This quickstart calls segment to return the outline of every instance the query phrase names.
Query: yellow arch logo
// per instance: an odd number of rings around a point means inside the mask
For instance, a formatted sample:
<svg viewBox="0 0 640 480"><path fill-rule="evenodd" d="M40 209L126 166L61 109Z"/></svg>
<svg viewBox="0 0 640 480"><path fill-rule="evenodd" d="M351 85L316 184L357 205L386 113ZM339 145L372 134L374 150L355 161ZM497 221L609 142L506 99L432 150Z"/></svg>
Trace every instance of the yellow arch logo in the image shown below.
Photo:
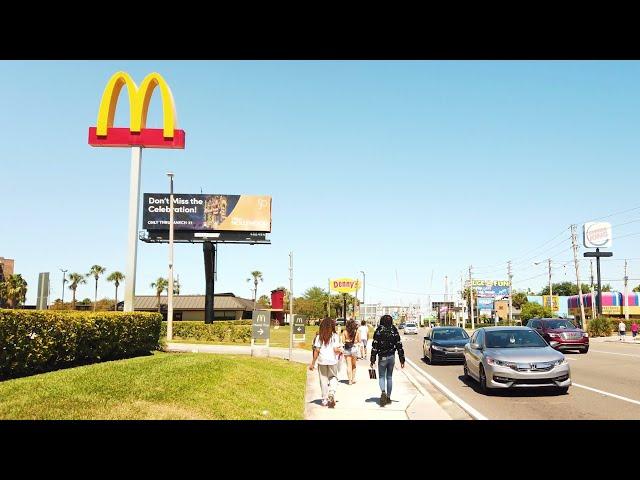
<svg viewBox="0 0 640 480"><path fill-rule="evenodd" d="M123 86L127 86L130 106L130 132L138 133L145 128L149 104L155 87L159 87L161 95L163 115L163 136L167 138L173 138L175 129L177 125L177 117L172 93L164 78L157 72L150 73L144 78L139 89L128 72L119 71L111 77L104 90L100 104L97 122L97 135L106 136L109 127L113 127L113 123L118 99Z"/></svg>

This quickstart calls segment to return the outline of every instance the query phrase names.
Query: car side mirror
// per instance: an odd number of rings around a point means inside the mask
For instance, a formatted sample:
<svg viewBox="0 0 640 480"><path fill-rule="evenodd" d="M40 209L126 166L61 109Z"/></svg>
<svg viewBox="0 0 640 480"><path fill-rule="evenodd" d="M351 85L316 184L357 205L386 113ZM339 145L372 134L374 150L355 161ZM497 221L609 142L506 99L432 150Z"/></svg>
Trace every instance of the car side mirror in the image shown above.
<svg viewBox="0 0 640 480"><path fill-rule="evenodd" d="M481 346L477 343L470 343L470 348L474 349L475 350L480 350L481 348Z"/></svg>

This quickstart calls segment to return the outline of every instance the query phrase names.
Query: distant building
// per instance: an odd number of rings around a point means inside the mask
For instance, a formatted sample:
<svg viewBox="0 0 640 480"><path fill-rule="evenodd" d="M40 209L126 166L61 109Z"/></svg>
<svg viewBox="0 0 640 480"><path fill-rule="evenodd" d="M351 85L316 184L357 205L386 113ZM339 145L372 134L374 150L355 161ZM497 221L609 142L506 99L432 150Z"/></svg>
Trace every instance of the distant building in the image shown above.
<svg viewBox="0 0 640 480"><path fill-rule="evenodd" d="M252 300L237 297L232 293L214 294L214 321L252 319L252 313L256 306ZM205 295L173 295L174 321L204 321L205 315ZM157 312L157 295L134 296L134 311L140 311ZM166 320L167 310L167 296L163 294L160 298L161 313ZM118 310L122 310L125 302L118 302Z"/></svg>
<svg viewBox="0 0 640 480"><path fill-rule="evenodd" d="M2 257L0 257L0 281L4 281L6 278L11 276L14 272L14 260Z"/></svg>

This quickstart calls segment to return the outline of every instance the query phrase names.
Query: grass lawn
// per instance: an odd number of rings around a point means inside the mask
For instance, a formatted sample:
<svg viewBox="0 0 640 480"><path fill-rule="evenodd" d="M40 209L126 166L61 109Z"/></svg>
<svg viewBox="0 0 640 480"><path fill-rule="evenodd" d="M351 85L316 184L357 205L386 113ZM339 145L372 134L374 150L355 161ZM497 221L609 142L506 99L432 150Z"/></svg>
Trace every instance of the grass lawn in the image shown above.
<svg viewBox="0 0 640 480"><path fill-rule="evenodd" d="M289 343L290 327L286 325L277 328L273 326L270 327L270 347L276 347L289 348ZM306 337L304 342L294 342L294 348L300 348L308 350L312 349L312 341L320 326L312 326L306 325L305 332ZM193 339L174 336L173 341L180 343L193 343L208 344L231 345L250 345L250 340L246 342L210 341L193 340ZM373 336L374 328L369 327L369 338L371 342ZM265 342L261 340L257 341L261 344Z"/></svg>
<svg viewBox="0 0 640 480"><path fill-rule="evenodd" d="M0 419L109 419L113 420L166 419L218 419L222 420L261 419L303 419L306 365L277 359L255 358L244 356L205 354L181 354L157 352L149 356L101 363L0 382Z"/></svg>

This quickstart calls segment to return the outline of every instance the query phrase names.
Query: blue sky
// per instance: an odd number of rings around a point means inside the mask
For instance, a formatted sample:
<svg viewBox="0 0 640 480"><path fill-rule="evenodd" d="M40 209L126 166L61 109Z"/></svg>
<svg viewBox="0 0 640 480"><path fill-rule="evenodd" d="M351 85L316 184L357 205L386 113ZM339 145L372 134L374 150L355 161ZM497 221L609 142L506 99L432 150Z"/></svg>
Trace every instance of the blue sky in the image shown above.
<svg viewBox="0 0 640 480"><path fill-rule="evenodd" d="M629 277L640 279L640 207L637 166L640 143L640 62L543 62L187 61L5 61L0 63L0 116L3 207L0 211L0 256L16 259L16 270L29 281L28 303L35 303L38 272L51 271L52 298L60 297L62 268L85 274L95 262L110 270L125 270L130 152L126 149L91 148L87 143L88 126L95 126L100 95L108 79L117 69L129 72L138 83L150 71L159 71L172 86L181 127L187 132L185 151L144 150L141 192L167 191L166 171L175 171L175 192L268 194L273 196L273 229L270 246L222 245L220 250L217 290L250 297L247 275L256 268L265 274L258 295L288 283L288 251L294 252L296 294L313 285L326 286L327 278L367 274L366 300L393 303L424 300L430 290L433 299L444 292L444 275L449 276L449 291L459 291L461 271L474 264L476 278L506 279L506 260L514 259L514 287L538 289L547 282L546 265L532 265L551 256L554 262L554 281L575 280L573 267L559 262L571 260L568 225L606 216L614 226L614 260L603 262L603 278L620 287L624 258L629 258ZM177 245L175 268L185 293L204 293L204 271L201 245ZM139 244L137 294L153 294L150 283L167 272L167 245ZM160 101L153 99L148 126L161 127ZM128 104L120 102L115 126L128 126ZM93 297L92 282L78 289L78 298ZM113 286L101 280L98 296L113 295ZM582 278L588 276L588 263L582 262Z"/></svg>

